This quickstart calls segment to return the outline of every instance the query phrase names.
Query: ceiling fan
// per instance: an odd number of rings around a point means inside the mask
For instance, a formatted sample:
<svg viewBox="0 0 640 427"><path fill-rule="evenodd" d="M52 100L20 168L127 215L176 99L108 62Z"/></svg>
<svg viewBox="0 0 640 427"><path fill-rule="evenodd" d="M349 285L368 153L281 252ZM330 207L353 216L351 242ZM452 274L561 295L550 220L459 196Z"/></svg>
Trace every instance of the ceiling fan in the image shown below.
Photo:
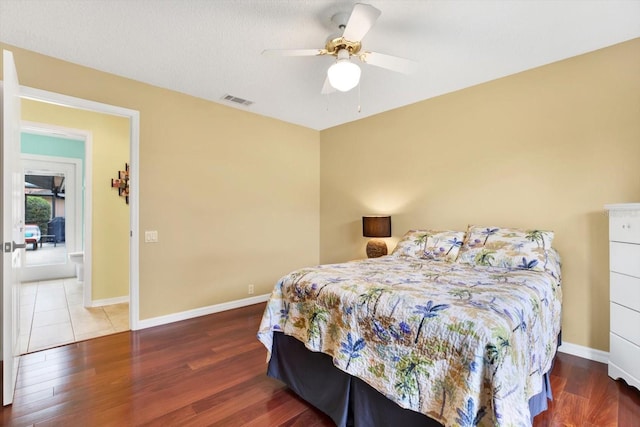
<svg viewBox="0 0 640 427"><path fill-rule="evenodd" d="M341 35L330 36L323 49L271 49L262 51L262 55L281 56L314 56L331 55L336 57L336 62L329 67L321 93L326 94L335 90L346 92L352 89L358 85L361 72L360 67L351 59L354 57L367 64L406 74L410 73L415 69L416 63L411 60L389 55L363 50L361 41L374 24L382 12L371 5L356 3L351 13L337 13L330 19L343 31Z"/></svg>

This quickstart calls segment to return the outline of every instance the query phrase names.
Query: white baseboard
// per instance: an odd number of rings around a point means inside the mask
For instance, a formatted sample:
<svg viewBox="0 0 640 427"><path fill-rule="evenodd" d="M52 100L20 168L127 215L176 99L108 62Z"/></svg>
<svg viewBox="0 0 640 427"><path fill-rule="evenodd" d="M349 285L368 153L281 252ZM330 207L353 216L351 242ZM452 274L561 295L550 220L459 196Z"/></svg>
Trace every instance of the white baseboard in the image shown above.
<svg viewBox="0 0 640 427"><path fill-rule="evenodd" d="M604 363L608 363L609 357L609 353L604 351L591 348L579 345L566 342L563 342L561 346L558 349L558 351L580 357L594 361Z"/></svg>
<svg viewBox="0 0 640 427"><path fill-rule="evenodd" d="M211 314L264 302L269 300L270 294L265 294L228 302L172 314L138 321L138 329L143 329L151 327L163 325L175 322Z"/></svg>
<svg viewBox="0 0 640 427"><path fill-rule="evenodd" d="M91 307L99 307L109 305L124 303L128 303L129 301L129 296L120 296L122 297L118 297L98 300L93 300L91 304Z"/></svg>

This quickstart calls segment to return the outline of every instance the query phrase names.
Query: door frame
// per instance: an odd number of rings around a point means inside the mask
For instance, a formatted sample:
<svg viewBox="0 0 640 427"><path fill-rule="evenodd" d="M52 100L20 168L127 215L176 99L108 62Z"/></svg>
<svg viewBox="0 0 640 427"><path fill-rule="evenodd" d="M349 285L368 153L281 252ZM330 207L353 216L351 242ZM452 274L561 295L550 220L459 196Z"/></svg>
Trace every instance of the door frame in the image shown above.
<svg viewBox="0 0 640 427"><path fill-rule="evenodd" d="M130 217L129 272L129 325L131 330L140 330L139 305L139 149L140 115L139 111L112 105L33 88L20 85L20 94L21 98L68 107L128 118L130 122L130 129L129 133L130 143L129 197ZM90 264L91 260L85 257L85 263ZM84 205L88 205L87 198Z"/></svg>

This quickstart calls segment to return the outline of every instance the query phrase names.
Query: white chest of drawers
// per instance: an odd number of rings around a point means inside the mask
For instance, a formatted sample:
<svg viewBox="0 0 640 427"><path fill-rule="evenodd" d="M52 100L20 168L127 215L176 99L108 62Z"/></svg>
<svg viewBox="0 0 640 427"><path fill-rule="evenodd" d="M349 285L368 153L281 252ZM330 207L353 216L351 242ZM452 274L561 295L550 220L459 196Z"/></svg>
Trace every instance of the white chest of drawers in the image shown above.
<svg viewBox="0 0 640 427"><path fill-rule="evenodd" d="M615 379L622 378L630 385L640 389L640 202L631 204L617 204L604 206L609 212L610 269L610 348L608 368L608 373L610 377Z"/></svg>

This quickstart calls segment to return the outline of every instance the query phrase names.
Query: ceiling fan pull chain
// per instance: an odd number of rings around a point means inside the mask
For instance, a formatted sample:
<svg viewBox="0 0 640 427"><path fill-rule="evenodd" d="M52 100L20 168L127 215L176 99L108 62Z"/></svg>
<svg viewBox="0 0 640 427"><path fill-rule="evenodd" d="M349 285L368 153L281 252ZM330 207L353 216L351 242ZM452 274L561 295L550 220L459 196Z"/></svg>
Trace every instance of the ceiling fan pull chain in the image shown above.
<svg viewBox="0 0 640 427"><path fill-rule="evenodd" d="M359 85L358 83L358 101L357 112L360 113L361 111L361 93L360 89L361 85L361 81Z"/></svg>

